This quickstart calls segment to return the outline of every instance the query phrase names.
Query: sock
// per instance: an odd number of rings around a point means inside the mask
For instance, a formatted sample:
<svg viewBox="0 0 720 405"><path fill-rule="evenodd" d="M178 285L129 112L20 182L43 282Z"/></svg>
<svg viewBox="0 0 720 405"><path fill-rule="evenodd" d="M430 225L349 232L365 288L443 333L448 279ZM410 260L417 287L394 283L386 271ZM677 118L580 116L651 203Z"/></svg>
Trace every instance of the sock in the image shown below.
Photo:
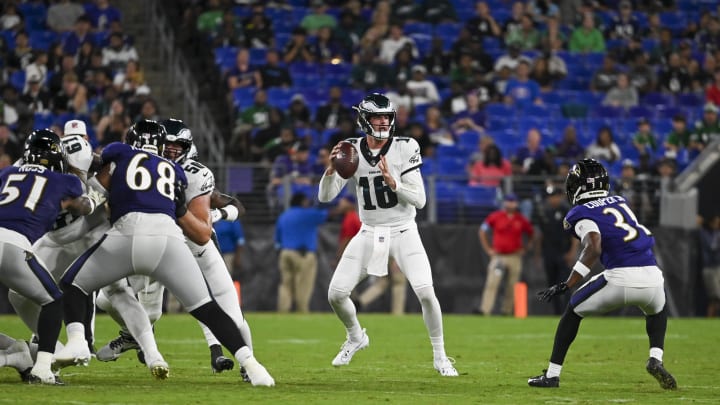
<svg viewBox="0 0 720 405"><path fill-rule="evenodd" d="M40 351L37 355L37 359L33 368L33 370L50 370L53 358L53 354L48 352Z"/></svg>
<svg viewBox="0 0 720 405"><path fill-rule="evenodd" d="M133 335L144 354L146 360L146 364L149 366L156 361L163 360L162 356L159 351L154 337L154 334L151 327L139 335Z"/></svg>
<svg viewBox="0 0 720 405"><path fill-rule="evenodd" d="M252 338L250 327L246 319L240 328L240 333L243 339L252 352L253 349Z"/></svg>
<svg viewBox="0 0 720 405"><path fill-rule="evenodd" d="M421 288L415 291L422 308L423 319L427 329L433 350L433 355L435 360L440 360L446 357L444 342L442 318L442 312L438 301L435 295L433 286Z"/></svg>
<svg viewBox="0 0 720 405"><path fill-rule="evenodd" d="M358 342L362 339L363 333L361 326L358 324L348 328L346 328L348 337L354 342Z"/></svg>
<svg viewBox="0 0 720 405"><path fill-rule="evenodd" d="M550 362L546 373L546 377L550 378L555 377L559 377L561 373L562 365L551 362Z"/></svg>
<svg viewBox="0 0 720 405"><path fill-rule="evenodd" d="M38 320L38 327L39 349L41 351L52 353L55 348L62 327L63 309L62 297L56 300L42 306L40 312Z"/></svg>
<svg viewBox="0 0 720 405"><path fill-rule="evenodd" d="M68 339L68 342L76 340L85 340L85 332L83 323L79 322L71 322L66 327L66 331ZM38 355L43 351L41 350Z"/></svg>
<svg viewBox="0 0 720 405"><path fill-rule="evenodd" d="M247 346L237 326L230 316L225 313L219 306L216 301L213 300L189 312L191 315L208 326L217 338L231 353L235 353L243 347ZM248 352L251 350L248 348Z"/></svg>
<svg viewBox="0 0 720 405"><path fill-rule="evenodd" d="M663 310L654 315L646 316L646 330L649 340L649 346L652 348L664 349L664 342L667 326L667 315L664 307Z"/></svg>
<svg viewBox="0 0 720 405"><path fill-rule="evenodd" d="M252 353L248 347L247 346L243 346L234 353L234 356L238 362L241 366L244 366L247 361L248 360L252 358Z"/></svg>
<svg viewBox="0 0 720 405"><path fill-rule="evenodd" d="M331 289L329 291L329 303L338 317L345 326L349 338L354 341L359 341L362 337L362 329L358 320L355 306L349 296L342 292Z"/></svg>
<svg viewBox="0 0 720 405"><path fill-rule="evenodd" d="M663 353L664 353L663 349L655 347L651 347L649 353L650 357L654 358L662 362L663 360Z"/></svg>
<svg viewBox="0 0 720 405"><path fill-rule="evenodd" d="M214 344L209 346L209 347L211 354L211 358L214 359L223 355L223 353L222 346L218 344Z"/></svg>
<svg viewBox="0 0 720 405"><path fill-rule="evenodd" d="M572 308L568 307L565 313L561 318L556 331L552 353L550 359L551 363L562 365L570 346L576 337L582 318L574 312Z"/></svg>
<svg viewBox="0 0 720 405"><path fill-rule="evenodd" d="M220 345L220 343L209 328L203 323L199 321L199 324L209 347L218 346Z"/></svg>

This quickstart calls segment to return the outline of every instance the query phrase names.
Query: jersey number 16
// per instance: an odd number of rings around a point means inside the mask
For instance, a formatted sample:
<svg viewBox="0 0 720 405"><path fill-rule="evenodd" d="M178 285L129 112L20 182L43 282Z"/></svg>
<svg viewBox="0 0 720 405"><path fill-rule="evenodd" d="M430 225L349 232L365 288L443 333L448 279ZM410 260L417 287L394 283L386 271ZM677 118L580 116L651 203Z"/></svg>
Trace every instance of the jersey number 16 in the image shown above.
<svg viewBox="0 0 720 405"><path fill-rule="evenodd" d="M381 176L372 177L373 188L377 202L377 207L372 202L371 187L369 177L360 177L358 183L362 189L363 199L363 209L368 210L375 210L378 207L385 209L395 207L398 203L397 194L384 182L384 178Z"/></svg>

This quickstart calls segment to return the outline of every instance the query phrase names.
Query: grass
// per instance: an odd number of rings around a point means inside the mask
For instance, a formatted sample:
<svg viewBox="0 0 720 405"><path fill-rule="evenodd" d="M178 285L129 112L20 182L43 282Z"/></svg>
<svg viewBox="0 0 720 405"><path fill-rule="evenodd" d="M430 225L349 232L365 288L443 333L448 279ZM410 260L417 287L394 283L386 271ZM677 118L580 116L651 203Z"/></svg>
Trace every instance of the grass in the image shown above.
<svg viewBox="0 0 720 405"><path fill-rule="evenodd" d="M361 320L371 339L371 347L358 353L348 367L334 368L329 364L344 339L344 330L333 314L289 315L254 313L249 316L253 331L256 356L275 377L277 385L273 388L259 388L240 381L236 370L215 375L210 372L208 351L199 328L189 315L165 315L156 326L157 343L171 367L170 379L154 381L148 370L137 362L134 353L128 352L116 362L104 363L93 361L88 368L76 367L63 370L64 387L32 386L21 384L14 369L0 368L0 403L96 403L211 404L215 403L352 404L404 403L419 404L439 404L606 403L610 402L657 403L674 402L717 403L720 396L718 373L720 322L706 319L670 319L666 346L665 364L678 380L679 390L663 391L644 369L648 351L643 318L593 318L585 321L566 361L559 389L530 389L526 383L528 377L539 374L547 365L557 317L534 317L523 320L452 315L445 317L445 335L448 354L457 360L458 378L441 378L432 367L432 352L420 315L393 316L377 314L361 314ZM1 331L13 336L28 337L28 331L15 316L0 317ZM100 346L116 335L118 329L106 315L97 320L97 335Z"/></svg>

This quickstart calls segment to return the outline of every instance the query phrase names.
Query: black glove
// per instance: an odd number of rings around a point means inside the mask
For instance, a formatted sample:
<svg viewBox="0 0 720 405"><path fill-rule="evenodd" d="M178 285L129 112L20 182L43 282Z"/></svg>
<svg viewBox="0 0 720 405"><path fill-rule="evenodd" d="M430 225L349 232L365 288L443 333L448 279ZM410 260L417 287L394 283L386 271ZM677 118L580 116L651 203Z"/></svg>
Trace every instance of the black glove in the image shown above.
<svg viewBox="0 0 720 405"><path fill-rule="evenodd" d="M186 201L185 192L185 186L181 184L176 184L174 192L175 211L176 217L179 219L187 213Z"/></svg>
<svg viewBox="0 0 720 405"><path fill-rule="evenodd" d="M563 294L568 290L568 285L564 282L560 282L560 283L538 292L537 295L538 300L548 302L555 296Z"/></svg>

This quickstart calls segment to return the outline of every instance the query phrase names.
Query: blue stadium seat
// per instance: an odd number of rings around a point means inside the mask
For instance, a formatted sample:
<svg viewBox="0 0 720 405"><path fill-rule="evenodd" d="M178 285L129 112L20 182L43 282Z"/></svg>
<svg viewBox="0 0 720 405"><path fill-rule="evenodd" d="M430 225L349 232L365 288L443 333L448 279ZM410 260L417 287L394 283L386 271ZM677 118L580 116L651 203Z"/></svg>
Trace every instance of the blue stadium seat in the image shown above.
<svg viewBox="0 0 720 405"><path fill-rule="evenodd" d="M429 35L433 32L433 28L431 24L422 22L409 22L404 24L403 29L404 33L407 35L418 33L421 34L425 34Z"/></svg>
<svg viewBox="0 0 720 405"><path fill-rule="evenodd" d="M698 108L702 106L705 102L704 98L692 93L681 93L676 95L676 104L679 106L693 108Z"/></svg>
<svg viewBox="0 0 720 405"><path fill-rule="evenodd" d="M52 113L35 113L34 116L33 126L33 130L40 129L49 128L55 122L56 118Z"/></svg>
<svg viewBox="0 0 720 405"><path fill-rule="evenodd" d="M481 135L474 131L466 131L461 133L457 134L457 142L460 147L467 150L468 149L472 151L476 149Z"/></svg>
<svg viewBox="0 0 720 405"><path fill-rule="evenodd" d="M654 106L663 105L669 106L675 103L671 95L666 94L657 92L652 92L641 96L640 100L642 105Z"/></svg>
<svg viewBox="0 0 720 405"><path fill-rule="evenodd" d="M233 99L235 108L239 110L243 110L249 106L253 104L255 92L254 88L245 87L243 88L238 88L233 91Z"/></svg>
<svg viewBox="0 0 720 405"><path fill-rule="evenodd" d="M617 118L625 116L625 110L620 107L607 106L599 105L594 107L592 111L592 115L596 117L603 118Z"/></svg>
<svg viewBox="0 0 720 405"><path fill-rule="evenodd" d="M458 145L437 145L436 148L436 156L444 158L449 157L462 159L466 161L467 157L467 152L462 148Z"/></svg>
<svg viewBox="0 0 720 405"><path fill-rule="evenodd" d="M423 162L420 170L421 170L422 175L425 177L432 175L436 173L436 163L435 159L431 157L426 157L428 158L423 158Z"/></svg>
<svg viewBox="0 0 720 405"><path fill-rule="evenodd" d="M686 24L686 19L682 13L674 12L661 12L660 17L661 25L666 28L668 28L675 34L679 33L685 28Z"/></svg>
<svg viewBox="0 0 720 405"><path fill-rule="evenodd" d="M502 103L490 103L485 106L485 111L488 117L491 118L495 116L502 117L511 117L515 115L515 109Z"/></svg>
<svg viewBox="0 0 720 405"><path fill-rule="evenodd" d="M627 116L633 118L645 118L650 119L655 117L655 112L654 110L642 105L632 107L627 110Z"/></svg>
<svg viewBox="0 0 720 405"><path fill-rule="evenodd" d="M38 30L34 31L29 31L29 43L31 48L39 50L48 51L53 42L57 41L58 38L56 33L52 31L46 30Z"/></svg>
<svg viewBox="0 0 720 405"><path fill-rule="evenodd" d="M11 74L9 78L9 82L18 92L22 93L25 83L26 75L24 70L17 70Z"/></svg>
<svg viewBox="0 0 720 405"><path fill-rule="evenodd" d="M438 156L437 160L438 166L438 173L442 173L443 175L448 177L448 180L465 181L467 160L463 158L453 157Z"/></svg>
<svg viewBox="0 0 720 405"><path fill-rule="evenodd" d="M495 207L497 202L498 192L497 187L475 186L469 186L467 187L463 187L463 201L465 205Z"/></svg>
<svg viewBox="0 0 720 405"><path fill-rule="evenodd" d="M23 17L25 24L25 28L28 32L36 30L44 30L46 27L47 9L44 2L21 2L18 6L18 10Z"/></svg>
<svg viewBox="0 0 720 405"><path fill-rule="evenodd" d="M447 22L449 23L440 23L435 26L435 35L443 37L447 36L457 38L463 26L459 23Z"/></svg>
<svg viewBox="0 0 720 405"><path fill-rule="evenodd" d="M234 65L238 50L236 47L219 47L214 49L215 64L222 68L230 68Z"/></svg>
<svg viewBox="0 0 720 405"><path fill-rule="evenodd" d="M438 222L447 223L456 222L458 218L459 202L459 198L461 190L461 186L453 182L437 180L435 183L435 187L437 206L437 216Z"/></svg>
<svg viewBox="0 0 720 405"><path fill-rule="evenodd" d="M263 48L249 48L249 54L250 64L257 65L265 64L266 60L267 49Z"/></svg>

